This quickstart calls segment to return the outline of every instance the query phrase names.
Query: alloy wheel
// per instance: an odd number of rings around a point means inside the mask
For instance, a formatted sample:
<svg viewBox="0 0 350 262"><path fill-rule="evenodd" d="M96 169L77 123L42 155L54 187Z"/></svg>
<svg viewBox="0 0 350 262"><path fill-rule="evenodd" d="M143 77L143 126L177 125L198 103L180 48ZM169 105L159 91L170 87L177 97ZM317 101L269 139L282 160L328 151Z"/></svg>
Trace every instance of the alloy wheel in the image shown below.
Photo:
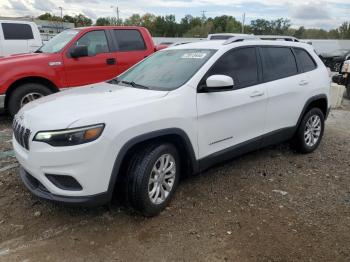
<svg viewBox="0 0 350 262"><path fill-rule="evenodd" d="M33 92L26 94L21 100L20 105L21 109L24 105L28 104L28 103L40 98L44 96L43 95L39 93L35 92Z"/></svg>
<svg viewBox="0 0 350 262"><path fill-rule="evenodd" d="M148 187L148 194L150 199L152 203L157 205L161 204L166 200L173 188L175 182L176 174L176 163L174 157L170 154L163 154L158 158L153 167L150 175Z"/></svg>
<svg viewBox="0 0 350 262"><path fill-rule="evenodd" d="M322 125L320 117L317 115L312 115L308 120L305 127L304 134L304 138L305 142L308 147L313 147L318 141L320 137L322 129Z"/></svg>

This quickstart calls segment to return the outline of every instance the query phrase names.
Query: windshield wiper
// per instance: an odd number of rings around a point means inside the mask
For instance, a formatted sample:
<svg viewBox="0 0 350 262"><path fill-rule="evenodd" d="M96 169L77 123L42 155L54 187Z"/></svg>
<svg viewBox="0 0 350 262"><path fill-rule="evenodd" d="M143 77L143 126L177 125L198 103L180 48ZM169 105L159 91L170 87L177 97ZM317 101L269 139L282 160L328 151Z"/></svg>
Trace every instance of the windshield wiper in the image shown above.
<svg viewBox="0 0 350 262"><path fill-rule="evenodd" d="M110 84L114 84L117 85L119 82L120 81L116 78L113 79L106 82Z"/></svg>
<svg viewBox="0 0 350 262"><path fill-rule="evenodd" d="M150 89L149 87L139 84L138 84L133 81L129 82L130 81L121 81L121 83L126 84L133 87L138 88L146 89Z"/></svg>
<svg viewBox="0 0 350 262"><path fill-rule="evenodd" d="M35 53L42 53L44 52L39 49L34 52Z"/></svg>

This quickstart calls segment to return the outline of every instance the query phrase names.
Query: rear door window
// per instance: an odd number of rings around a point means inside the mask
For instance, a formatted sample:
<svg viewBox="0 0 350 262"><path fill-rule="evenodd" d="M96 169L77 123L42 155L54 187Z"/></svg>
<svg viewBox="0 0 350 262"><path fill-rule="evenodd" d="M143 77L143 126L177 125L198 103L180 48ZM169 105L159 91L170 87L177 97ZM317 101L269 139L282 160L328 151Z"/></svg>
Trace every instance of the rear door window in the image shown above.
<svg viewBox="0 0 350 262"><path fill-rule="evenodd" d="M5 41L6 40L27 40L34 39L34 38L31 26L29 24L9 23L1 23Z"/></svg>
<svg viewBox="0 0 350 262"><path fill-rule="evenodd" d="M143 38L141 34L138 30L130 29L116 29L118 30L113 30L115 38L116 38L118 46L118 51L131 51L146 50L146 46Z"/></svg>
<svg viewBox="0 0 350 262"><path fill-rule="evenodd" d="M262 54L263 72L264 81L271 81L295 75L298 73L296 62L292 50L288 47L261 47Z"/></svg>
<svg viewBox="0 0 350 262"><path fill-rule="evenodd" d="M307 72L316 69L317 65L307 51L300 48L293 48L299 66L303 72Z"/></svg>
<svg viewBox="0 0 350 262"><path fill-rule="evenodd" d="M245 48L234 49L224 54L214 65L210 70L207 75L207 77L214 75L226 75L232 77L234 80L234 85L235 89L244 88L258 83L258 65L256 51L256 47L249 47Z"/></svg>

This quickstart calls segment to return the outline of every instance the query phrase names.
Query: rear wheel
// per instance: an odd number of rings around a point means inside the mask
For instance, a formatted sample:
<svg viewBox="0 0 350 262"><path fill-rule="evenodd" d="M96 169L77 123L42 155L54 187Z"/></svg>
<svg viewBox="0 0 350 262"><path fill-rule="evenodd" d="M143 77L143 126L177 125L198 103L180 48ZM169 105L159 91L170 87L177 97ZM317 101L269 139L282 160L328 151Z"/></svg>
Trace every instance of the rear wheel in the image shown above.
<svg viewBox="0 0 350 262"><path fill-rule="evenodd" d="M307 112L302 119L300 124L295 138L298 151L302 153L310 153L314 151L319 145L323 136L324 130L324 115L322 111L318 108L313 108Z"/></svg>
<svg viewBox="0 0 350 262"><path fill-rule="evenodd" d="M7 108L12 117L13 116L22 108L22 107L30 102L52 93L53 93L50 89L45 86L41 84L35 83L28 83L19 86L13 91L9 99Z"/></svg>
<svg viewBox="0 0 350 262"><path fill-rule="evenodd" d="M350 83L348 83L347 87L346 85L347 94L347 98L350 99Z"/></svg>
<svg viewBox="0 0 350 262"><path fill-rule="evenodd" d="M146 216L154 216L160 213L169 203L177 187L179 179L180 162L177 150L172 144L165 143L167 144L155 145L151 145L142 150L137 153L130 162L127 174L127 198L129 203L132 207Z"/></svg>

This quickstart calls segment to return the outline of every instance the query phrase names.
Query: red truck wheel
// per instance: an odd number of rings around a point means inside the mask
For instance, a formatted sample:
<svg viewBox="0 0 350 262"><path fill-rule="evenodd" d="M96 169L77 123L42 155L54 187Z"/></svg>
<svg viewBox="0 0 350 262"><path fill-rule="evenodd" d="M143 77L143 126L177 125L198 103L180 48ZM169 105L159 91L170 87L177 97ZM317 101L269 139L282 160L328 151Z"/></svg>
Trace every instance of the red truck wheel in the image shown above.
<svg viewBox="0 0 350 262"><path fill-rule="evenodd" d="M14 116L20 109L22 107L26 104L32 101L53 93L50 89L41 84L35 83L29 83L18 86L12 93L9 99L7 108L11 116Z"/></svg>

